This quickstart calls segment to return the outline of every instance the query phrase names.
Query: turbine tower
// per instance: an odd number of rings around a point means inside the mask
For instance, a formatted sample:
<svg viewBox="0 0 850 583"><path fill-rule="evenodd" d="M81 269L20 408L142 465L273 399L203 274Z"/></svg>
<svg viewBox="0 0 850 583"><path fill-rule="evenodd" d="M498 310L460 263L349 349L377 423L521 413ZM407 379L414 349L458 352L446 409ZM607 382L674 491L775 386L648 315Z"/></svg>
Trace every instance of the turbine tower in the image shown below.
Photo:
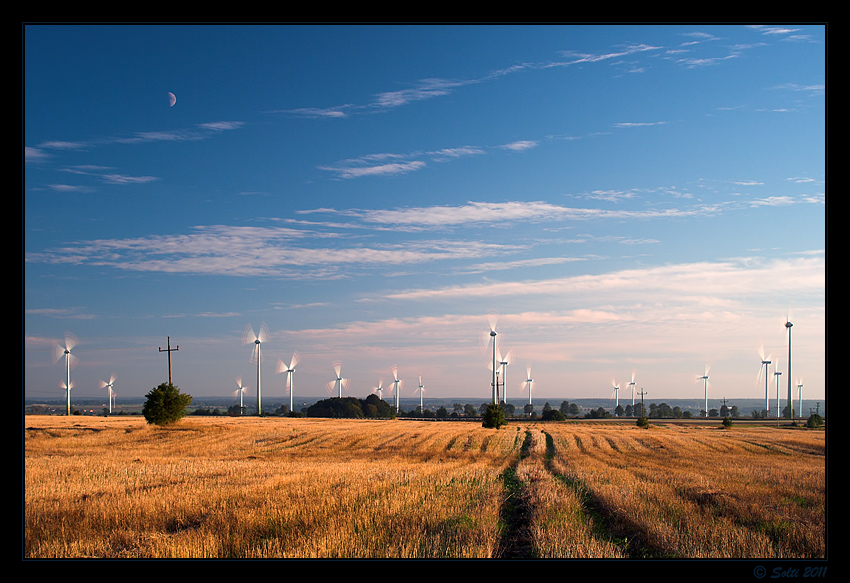
<svg viewBox="0 0 850 583"><path fill-rule="evenodd" d="M393 384L394 406L397 413L399 410L399 394L400 388L403 382L398 378L398 369L397 365L392 366Z"/></svg>
<svg viewBox="0 0 850 583"><path fill-rule="evenodd" d="M774 374L776 385L776 415L778 420L781 416L780 401L780 377L782 373L779 369L778 362L774 364Z"/></svg>
<svg viewBox="0 0 850 583"><path fill-rule="evenodd" d="M708 373L710 368L710 364L706 362L704 375L696 378L696 383L703 379L704 385L704 401L705 399L704 407L705 417L708 418L707 394L708 380L709 378Z"/></svg>
<svg viewBox="0 0 850 583"><path fill-rule="evenodd" d="M787 371L788 385L788 396L789 418L793 421L793 406L792 387L791 364L791 329L793 325L790 320L790 314L786 315L785 327L787 331L788 355Z"/></svg>
<svg viewBox="0 0 850 583"><path fill-rule="evenodd" d="M287 373L286 382L286 387L289 391L290 399L289 411L293 412L293 396L294 392L293 379L293 373L295 372L295 368L300 360L300 356L297 351L294 352L289 365L287 366L282 360L278 359L277 373Z"/></svg>
<svg viewBox="0 0 850 583"><path fill-rule="evenodd" d="M636 370L632 371L631 381L629 384L630 388L631 386L632 402L632 410L634 410L635 400L635 387L636 383L635 380L636 374Z"/></svg>
<svg viewBox="0 0 850 583"><path fill-rule="evenodd" d="M768 374L769 366L771 364L770 355L765 358L763 343L759 345L758 352L761 359L761 364L764 370L765 392L765 413L769 412ZM762 369L760 368L757 378L759 381L762 374Z"/></svg>
<svg viewBox="0 0 850 583"><path fill-rule="evenodd" d="M262 359L261 344L267 341L269 336L269 332L265 323L262 323L257 334L255 334L250 324L247 326L243 335L243 344L254 344L254 348L252 349L251 362L256 362L257 368L257 383L258 415L262 417L261 388L261 363Z"/></svg>
<svg viewBox="0 0 850 583"><path fill-rule="evenodd" d="M240 409L240 415L242 415L244 410L243 399L243 394L247 391L247 387L243 385L241 376L237 376L236 379L238 389L232 394L239 397Z"/></svg>
<svg viewBox="0 0 850 583"><path fill-rule="evenodd" d="M488 352L492 345L492 364L491 368L492 378L491 382L492 398L494 404L498 404L497 370L497 337L496 326L498 319L498 314L494 312L488 313L489 329L489 343L487 344Z"/></svg>
<svg viewBox="0 0 850 583"><path fill-rule="evenodd" d="M620 386L616 383L615 379L612 378L611 384L612 382L613 392L612 397L615 401L615 405L614 409L616 415L616 410L619 405L619 392Z"/></svg>
<svg viewBox="0 0 850 583"><path fill-rule="evenodd" d="M53 350L53 359L55 365L64 355L65 360L66 376L64 387L66 391L67 415L71 415L70 393L72 386L70 378L70 371L77 363L77 358L71 352L78 342L75 336L69 332L66 332L64 346L54 341Z"/></svg>
<svg viewBox="0 0 850 583"><path fill-rule="evenodd" d="M332 364L336 374L336 379L328 384L331 387L336 387L337 391L337 395L340 399L342 396L342 390L345 386L347 388L349 379L341 377L341 361L337 361Z"/></svg>
<svg viewBox="0 0 850 583"><path fill-rule="evenodd" d="M512 349L509 349L505 357L500 357L500 364L502 375L502 381L503 391L502 398L506 403L507 399L507 387L506 374L507 366L511 363L512 359ZM498 392L497 397L498 399Z"/></svg>
<svg viewBox="0 0 850 583"><path fill-rule="evenodd" d="M422 376L420 371L419 376L419 383L418 387L420 398L420 414L424 415L423 395L424 393L424 386L422 383Z"/></svg>
<svg viewBox="0 0 850 583"><path fill-rule="evenodd" d="M116 379L114 373L110 377L108 382L104 381L100 381L100 388L107 388L108 404L108 411L111 415L112 411L114 394L113 389L114 383Z"/></svg>
<svg viewBox="0 0 850 583"><path fill-rule="evenodd" d="M802 389L803 387L802 378L799 378L797 386L798 390L798 414L802 416L803 415L802 404Z"/></svg>
<svg viewBox="0 0 850 583"><path fill-rule="evenodd" d="M524 391L527 388L529 399L528 404L531 405L532 403L532 396L533 380L531 376L531 364L527 364L527 379L522 383Z"/></svg>

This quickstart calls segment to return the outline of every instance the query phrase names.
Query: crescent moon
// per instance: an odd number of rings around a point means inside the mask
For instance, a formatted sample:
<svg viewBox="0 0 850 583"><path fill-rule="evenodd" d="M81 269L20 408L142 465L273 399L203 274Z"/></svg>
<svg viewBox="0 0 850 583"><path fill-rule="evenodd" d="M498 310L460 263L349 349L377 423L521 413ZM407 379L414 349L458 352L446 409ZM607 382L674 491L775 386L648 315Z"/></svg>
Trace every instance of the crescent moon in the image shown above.
<svg viewBox="0 0 850 583"><path fill-rule="evenodd" d="M168 94L169 106L172 107L175 105L176 101L176 97L173 93L169 92Z"/></svg>

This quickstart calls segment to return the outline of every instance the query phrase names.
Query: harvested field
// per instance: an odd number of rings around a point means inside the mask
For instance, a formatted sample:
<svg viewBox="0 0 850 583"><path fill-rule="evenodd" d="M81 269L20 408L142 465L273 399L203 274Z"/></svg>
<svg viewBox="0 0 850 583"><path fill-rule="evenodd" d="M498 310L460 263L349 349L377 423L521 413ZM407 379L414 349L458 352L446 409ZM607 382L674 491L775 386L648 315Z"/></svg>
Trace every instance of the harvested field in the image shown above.
<svg viewBox="0 0 850 583"><path fill-rule="evenodd" d="M175 558L498 558L825 558L826 549L824 432L757 427L726 430L705 427L669 426L638 429L632 424L554 423L514 423L496 432L471 423L263 418L187 418L172 428L151 427L138 417L107 418L29 416L25 418L25 483L24 558Z"/></svg>

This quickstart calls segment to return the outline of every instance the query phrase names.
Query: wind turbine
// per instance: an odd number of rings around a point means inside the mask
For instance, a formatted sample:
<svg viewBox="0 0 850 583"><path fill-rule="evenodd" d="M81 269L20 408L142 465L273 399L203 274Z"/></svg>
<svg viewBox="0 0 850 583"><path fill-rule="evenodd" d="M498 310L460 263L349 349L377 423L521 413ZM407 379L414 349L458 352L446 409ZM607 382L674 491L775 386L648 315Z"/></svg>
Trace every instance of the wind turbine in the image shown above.
<svg viewBox="0 0 850 583"><path fill-rule="evenodd" d="M704 384L704 396L705 402L704 407L705 417L708 417L707 395L708 381L709 377L708 374L710 367L710 363L705 363L704 375L701 377L697 376L694 382L699 382L699 380L703 380Z"/></svg>
<svg viewBox="0 0 850 583"><path fill-rule="evenodd" d="M100 388L108 388L108 411L111 415L112 411L114 393L113 391L113 387L116 379L114 373L110 377L108 382L104 381L100 381Z"/></svg>
<svg viewBox="0 0 850 583"><path fill-rule="evenodd" d="M779 366L778 360L774 365L774 374L776 385L776 403L777 419L779 419L781 415L780 402L780 395L779 388L780 376L782 372L778 370Z"/></svg>
<svg viewBox="0 0 850 583"><path fill-rule="evenodd" d="M507 402L507 385L506 376L507 366L511 363L512 359L512 349L509 349L507 353L504 357L500 357L500 363L502 374L502 379L503 393L502 398ZM497 398L498 396L498 390L497 392Z"/></svg>
<svg viewBox="0 0 850 583"><path fill-rule="evenodd" d="M247 392L247 387L243 385L241 376L237 376L236 379L237 386L237 390L232 394L235 396L239 395L240 409L240 415L242 415L243 410L244 412L243 397L244 393Z"/></svg>
<svg viewBox="0 0 850 583"><path fill-rule="evenodd" d="M761 343L758 348L758 352L761 359L761 364L764 370L765 392L765 412L767 413L769 410L768 375L768 370L771 363L771 355L765 356L763 343ZM757 377L757 382L762 377L762 368L760 368Z"/></svg>
<svg viewBox="0 0 850 583"><path fill-rule="evenodd" d="M398 369L397 365L392 366L393 384L394 406L397 413L399 410L399 392L402 385L403 381L399 380L398 375Z"/></svg>
<svg viewBox="0 0 850 583"><path fill-rule="evenodd" d="M373 392L377 393L380 400L384 400L382 398L383 384L383 380L384 379L380 378L377 386L373 388Z"/></svg>
<svg viewBox="0 0 850 583"><path fill-rule="evenodd" d="M492 379L491 383L493 404L498 404L497 373L497 337L496 326L499 315L493 311L488 314L489 330L489 341L487 344L488 353L491 345L492 347L492 366L491 370L492 374ZM482 340L482 346L485 344Z"/></svg>
<svg viewBox="0 0 850 583"><path fill-rule="evenodd" d="M337 390L337 395L340 399L342 396L342 390L344 387L347 388L349 380L345 378L341 377L341 362L337 361L332 364L336 374L336 380L330 381L328 385L331 390L335 386Z"/></svg>
<svg viewBox="0 0 850 583"><path fill-rule="evenodd" d="M420 398L420 414L424 414L423 396L424 392L424 386L422 383L422 376L420 371L419 376L419 383L418 387Z"/></svg>
<svg viewBox="0 0 850 583"><path fill-rule="evenodd" d="M789 416L793 421L793 407L792 388L791 365L791 329L793 325L790 320L791 316L789 307L788 313L787 311L784 325L787 332L788 358L787 368L788 380L788 398Z"/></svg>
<svg viewBox="0 0 850 583"><path fill-rule="evenodd" d="M64 385L66 390L67 408L67 415L71 416L70 393L72 385L70 378L70 369L77 365L77 358L70 352L78 343L77 338L69 332L66 332L64 346L54 341L53 350L53 360L55 365L64 355L66 368L66 379Z"/></svg>
<svg viewBox="0 0 850 583"><path fill-rule="evenodd" d="M296 350L293 355L288 366L280 359L278 358L277 373L287 373L286 382L286 387L289 391L290 397L290 402L289 409L291 413L293 409L293 373L295 372L295 368L300 360L300 356Z"/></svg>
<svg viewBox="0 0 850 583"><path fill-rule="evenodd" d="M531 376L531 364L527 364L527 379L522 383L523 389L528 391L529 398L528 402L530 406L532 403L532 398L533 380Z"/></svg>
<svg viewBox="0 0 850 583"><path fill-rule="evenodd" d="M631 381L629 384L630 388L631 386L632 400L632 408L634 411L635 399L635 387L636 383L635 380L636 374L636 370L633 370L632 373L631 377Z"/></svg>
<svg viewBox="0 0 850 583"><path fill-rule="evenodd" d="M612 397L615 402L615 413L616 415L616 410L619 406L619 395L618 395L620 387L612 377L612 381L611 381L613 389Z"/></svg>
<svg viewBox="0 0 850 583"><path fill-rule="evenodd" d="M798 390L798 414L802 416L803 415L802 404L802 389L803 387L802 378L800 378L799 377L797 386Z"/></svg>
<svg viewBox="0 0 850 583"><path fill-rule="evenodd" d="M243 335L243 344L254 344L251 357L251 362L256 362L257 368L257 383L258 415L262 416L261 393L261 370L260 366L262 359L261 344L267 341L269 336L268 328L265 323L262 323L257 334L255 334L250 324L246 328Z"/></svg>

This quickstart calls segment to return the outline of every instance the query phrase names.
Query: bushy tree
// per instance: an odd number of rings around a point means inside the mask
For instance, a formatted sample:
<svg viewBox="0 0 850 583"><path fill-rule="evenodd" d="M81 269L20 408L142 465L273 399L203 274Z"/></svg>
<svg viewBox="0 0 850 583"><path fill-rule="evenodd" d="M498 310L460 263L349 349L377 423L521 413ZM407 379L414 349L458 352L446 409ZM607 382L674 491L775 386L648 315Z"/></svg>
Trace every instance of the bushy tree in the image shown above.
<svg viewBox="0 0 850 583"><path fill-rule="evenodd" d="M507 422L505 418L503 409L498 405L493 403L489 403L484 411L482 426L486 428L494 428L498 429L502 426L506 426Z"/></svg>
<svg viewBox="0 0 850 583"><path fill-rule="evenodd" d="M176 386L170 383L162 383L147 394L145 403L142 412L148 423L162 426L175 423L186 415L186 408L192 403L192 395L182 394Z"/></svg>
<svg viewBox="0 0 850 583"><path fill-rule="evenodd" d="M369 395L364 401L353 397L335 397L319 401L308 408L305 414L309 417L354 418L395 418L395 412L389 404L374 395Z"/></svg>
<svg viewBox="0 0 850 583"><path fill-rule="evenodd" d="M558 409L550 409L548 410L544 410L541 416L541 420L546 421L563 421L567 419L562 412Z"/></svg>

